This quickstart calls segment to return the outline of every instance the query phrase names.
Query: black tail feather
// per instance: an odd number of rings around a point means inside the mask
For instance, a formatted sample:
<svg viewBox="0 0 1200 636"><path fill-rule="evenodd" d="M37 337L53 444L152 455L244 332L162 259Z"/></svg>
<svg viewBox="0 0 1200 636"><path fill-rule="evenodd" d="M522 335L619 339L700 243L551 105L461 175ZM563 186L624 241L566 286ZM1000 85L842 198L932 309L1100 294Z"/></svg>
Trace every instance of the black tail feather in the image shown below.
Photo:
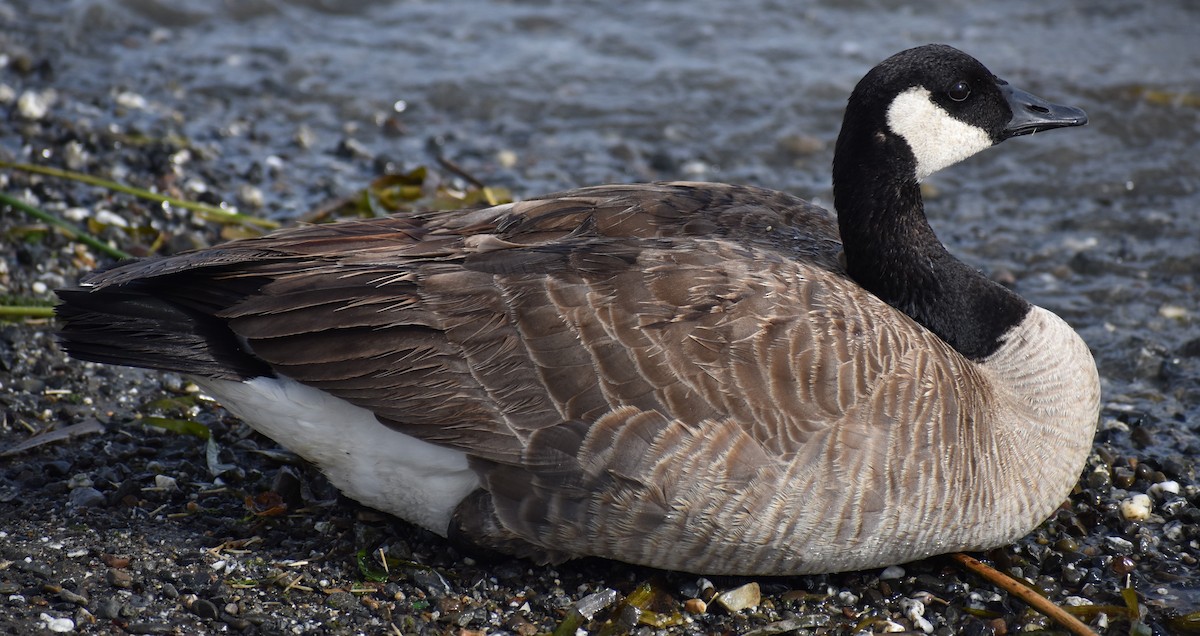
<svg viewBox="0 0 1200 636"><path fill-rule="evenodd" d="M238 380L273 374L267 364L252 354L222 320L204 312L137 289L134 284L118 287L95 288L81 287L55 290L62 302L56 309L61 327L58 335L62 346L72 357L89 361L177 372L212 378Z"/></svg>

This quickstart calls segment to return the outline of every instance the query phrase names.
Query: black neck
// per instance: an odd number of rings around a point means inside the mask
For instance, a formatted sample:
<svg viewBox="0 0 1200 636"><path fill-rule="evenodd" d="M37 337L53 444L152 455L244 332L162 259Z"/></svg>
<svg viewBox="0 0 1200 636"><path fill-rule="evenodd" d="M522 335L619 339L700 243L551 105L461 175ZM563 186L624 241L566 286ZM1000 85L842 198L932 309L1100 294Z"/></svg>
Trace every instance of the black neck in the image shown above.
<svg viewBox="0 0 1200 636"><path fill-rule="evenodd" d="M834 198L849 274L858 284L929 329L967 358L979 361L998 350L1003 334L1023 319L1031 307L1026 301L953 257L936 237L925 216L922 197L914 175L915 161L903 139L881 133L871 135L870 144L851 144L839 137L834 164Z"/></svg>

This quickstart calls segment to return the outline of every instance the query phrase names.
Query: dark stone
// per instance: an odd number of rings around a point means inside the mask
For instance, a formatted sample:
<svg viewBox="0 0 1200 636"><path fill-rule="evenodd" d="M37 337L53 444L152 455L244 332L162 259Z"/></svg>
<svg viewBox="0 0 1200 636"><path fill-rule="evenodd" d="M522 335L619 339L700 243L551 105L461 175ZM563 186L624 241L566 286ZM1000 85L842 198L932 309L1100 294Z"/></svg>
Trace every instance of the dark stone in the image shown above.
<svg viewBox="0 0 1200 636"><path fill-rule="evenodd" d="M60 477L68 475L71 470L71 463L64 460L52 460L42 464L44 474L48 477Z"/></svg>
<svg viewBox="0 0 1200 636"><path fill-rule="evenodd" d="M111 596L104 601L99 607L96 612L97 616L107 619L118 619L121 613L121 602L119 597L115 596Z"/></svg>
<svg viewBox="0 0 1200 636"><path fill-rule="evenodd" d="M106 581L114 587L122 589L128 589L132 587L132 576L128 571L117 569L109 569L106 574Z"/></svg>
<svg viewBox="0 0 1200 636"><path fill-rule="evenodd" d="M203 599L198 599L192 603L189 608L192 613L201 618L211 620L218 618L220 613L217 607L213 602Z"/></svg>
<svg viewBox="0 0 1200 636"><path fill-rule="evenodd" d="M345 611L353 608L359 605L357 599L351 594L347 592L335 592L327 597L325 601L325 605L331 608Z"/></svg>
<svg viewBox="0 0 1200 636"><path fill-rule="evenodd" d="M107 502L107 498L98 490L92 487L81 487L71 491L69 497L69 503L72 507L79 508L86 508L103 507Z"/></svg>
<svg viewBox="0 0 1200 636"><path fill-rule="evenodd" d="M408 572L410 578L414 584L424 589L433 597L440 597L452 594L453 591L448 582L437 572L431 569L419 568L411 568Z"/></svg>

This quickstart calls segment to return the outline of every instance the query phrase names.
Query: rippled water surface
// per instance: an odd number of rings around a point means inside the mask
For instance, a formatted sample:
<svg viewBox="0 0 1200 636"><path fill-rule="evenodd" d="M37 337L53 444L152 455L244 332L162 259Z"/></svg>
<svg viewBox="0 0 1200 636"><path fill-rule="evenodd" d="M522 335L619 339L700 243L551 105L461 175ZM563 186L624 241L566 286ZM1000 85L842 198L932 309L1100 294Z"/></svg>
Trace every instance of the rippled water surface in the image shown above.
<svg viewBox="0 0 1200 636"><path fill-rule="evenodd" d="M928 211L944 242L971 264L1011 279L1019 293L1069 319L1099 358L1109 418L1130 410L1125 420L1150 431L1150 455L1195 457L1200 451L1200 279L1200 5L1183 0L1146 3L1020 0L981 6L973 2L911 3L864 0L848 2L507 2L419 0L405 2L88 0L49 1L0 1L4 23L55 34L70 51L53 71L56 89L82 105L78 117L110 118L129 129L172 129L215 154L217 164L262 186L272 214L284 218L359 187L383 170L427 164L443 153L485 181L526 195L600 182L690 178L768 185L828 203L831 151L847 93L868 68L897 50L932 41L948 42L973 54L1004 79L1048 99L1085 108L1090 126L1017 139L932 178ZM274 161L283 171L255 170ZM1131 443L1109 430L1114 444ZM128 105L111 115L114 100Z"/></svg>

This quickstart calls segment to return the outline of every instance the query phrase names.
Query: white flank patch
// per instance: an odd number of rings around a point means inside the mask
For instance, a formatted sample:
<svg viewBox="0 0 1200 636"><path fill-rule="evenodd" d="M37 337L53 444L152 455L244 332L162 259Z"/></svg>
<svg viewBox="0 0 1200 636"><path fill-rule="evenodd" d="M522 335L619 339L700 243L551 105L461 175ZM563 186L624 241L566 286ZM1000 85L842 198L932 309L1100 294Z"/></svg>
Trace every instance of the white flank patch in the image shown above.
<svg viewBox="0 0 1200 636"><path fill-rule="evenodd" d="M396 431L381 424L370 411L285 377L273 378L260 377L244 382L196 378L197 383L255 429L319 467L336 487L348 496L366 505L397 516L445 536L454 508L480 484L464 453L429 443Z"/></svg>
<svg viewBox="0 0 1200 636"><path fill-rule="evenodd" d="M891 130L906 140L916 159L917 164L916 179L920 181L937 171L960 161L992 146L993 142L987 132L982 129L958 120L932 101L930 91L918 86L909 89L898 95L887 109L887 124Z"/></svg>

